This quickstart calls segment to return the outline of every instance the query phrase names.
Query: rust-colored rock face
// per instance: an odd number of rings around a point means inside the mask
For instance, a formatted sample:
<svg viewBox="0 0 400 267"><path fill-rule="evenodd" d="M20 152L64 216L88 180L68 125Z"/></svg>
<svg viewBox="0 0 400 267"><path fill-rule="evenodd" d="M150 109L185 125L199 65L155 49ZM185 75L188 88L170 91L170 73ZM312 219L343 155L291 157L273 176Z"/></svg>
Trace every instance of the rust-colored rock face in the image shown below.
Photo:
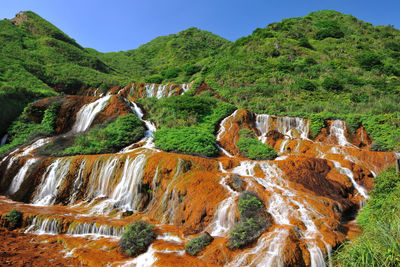
<svg viewBox="0 0 400 267"><path fill-rule="evenodd" d="M360 127L351 135L343 121L328 121L315 140L310 139L308 119L255 114L241 108L222 121L216 137L221 153L219 158L208 158L165 152L155 149L150 136L117 154L83 155L56 158L38 156L36 150L54 139L40 139L31 144L16 149L0 161L0 190L4 196L0 196L0 227L9 227L5 216L12 208L24 212L20 228L14 231L0 229L0 234L4 244L0 246L2 264L23 265L21 258L26 258L26 264L38 266L54 265L93 266L245 266L303 266L322 265L330 250L358 233L358 228L350 222L373 186L374 177L383 169L394 163L396 154L388 152L375 152L368 150L371 142L364 128ZM56 124L57 135L83 128L76 126L77 117L93 120L83 130L132 112L128 102L141 97L163 97L182 94L190 85L156 85L135 83L122 88L115 87L108 90L108 95L99 95L94 88L88 96L63 96ZM242 193L248 191L255 193L266 207L262 214L269 225L257 240L240 249L232 250L227 247L229 233L240 220L238 201ZM133 258L119 250L118 241L126 225L140 220L153 224L157 238L143 254ZM272 161L254 161L241 157L236 146L241 128L250 129L260 141L274 147L280 156ZM185 246L190 240L205 231L214 237L214 241L195 256L185 254ZM33 104L36 109L43 112L55 99L44 99ZM196 93L213 90L203 84ZM40 116L32 112L32 120L40 122ZM46 248L46 253L41 253L37 243ZM86 107L92 113L81 116ZM26 256L31 249L33 256ZM11 253L9 248L19 250Z"/></svg>

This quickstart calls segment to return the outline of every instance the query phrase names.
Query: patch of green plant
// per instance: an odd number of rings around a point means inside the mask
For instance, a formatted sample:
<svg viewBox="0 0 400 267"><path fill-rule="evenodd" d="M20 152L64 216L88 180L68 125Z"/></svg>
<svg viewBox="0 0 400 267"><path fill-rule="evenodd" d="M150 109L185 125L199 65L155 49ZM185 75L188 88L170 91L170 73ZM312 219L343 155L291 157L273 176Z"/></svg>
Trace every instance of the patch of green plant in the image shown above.
<svg viewBox="0 0 400 267"><path fill-rule="evenodd" d="M371 197L368 201L367 205L363 208L358 217L357 220L362 229L362 234L351 242L347 242L340 246L333 256L332 261L336 266L398 266L400 263L400 219L399 215L400 199L400 179L399 174L395 172L395 167L391 166L386 170L381 172L375 179L374 184L374 188L371 192Z"/></svg>
<svg viewBox="0 0 400 267"><path fill-rule="evenodd" d="M190 240L185 246L185 249L187 253L193 256L195 256L200 252L214 240L214 238L207 233L204 233L199 236Z"/></svg>
<svg viewBox="0 0 400 267"><path fill-rule="evenodd" d="M133 114L128 114L118 118L113 122L102 128L95 128L88 131L82 135L75 138L74 145L65 149L63 152L54 152L55 155L59 154L64 155L87 154L94 154L110 152L114 152L139 140L144 136L145 128L139 118Z"/></svg>
<svg viewBox="0 0 400 267"><path fill-rule="evenodd" d="M29 114L36 111L32 111L32 106L27 106L21 116L15 121L13 123L8 131L9 135L10 142L4 146L0 147L0 155L20 145L25 144L31 142L35 139L42 136L49 136L54 134L55 123L60 106L60 102L56 101L50 105L46 110L36 110L38 116L42 118L41 123L36 123L29 119Z"/></svg>
<svg viewBox="0 0 400 267"><path fill-rule="evenodd" d="M263 144L262 142L255 138L254 134L250 131L246 129L241 129L239 132L239 139L237 143L237 147L238 147L241 154L246 157L255 160L269 160L273 159L277 156L277 152L273 148L266 144Z"/></svg>
<svg viewBox="0 0 400 267"><path fill-rule="evenodd" d="M190 127L184 127L166 128L158 130L154 133L154 137L156 146L166 151L173 152L197 155L206 156L210 157L218 155L218 151L216 147L216 141L215 136L206 129L198 127L192 126Z"/></svg>
<svg viewBox="0 0 400 267"><path fill-rule="evenodd" d="M240 220L236 225L235 223L234 230L230 231L227 245L230 249L237 249L242 248L248 245L257 240L262 233L271 225L271 223L265 212L265 207L261 200L255 193L249 191L245 191L240 195L238 204L240 213Z"/></svg>
<svg viewBox="0 0 400 267"><path fill-rule="evenodd" d="M23 213L21 211L14 209L13 209L7 214L6 214L4 218L6 222L7 226L7 227L9 230L13 230L22 226Z"/></svg>
<svg viewBox="0 0 400 267"><path fill-rule="evenodd" d="M156 235L153 230L154 226L147 223L148 222L140 221L134 223L127 226L125 231L119 242L120 249L130 256L133 257L145 252L150 245L155 239Z"/></svg>

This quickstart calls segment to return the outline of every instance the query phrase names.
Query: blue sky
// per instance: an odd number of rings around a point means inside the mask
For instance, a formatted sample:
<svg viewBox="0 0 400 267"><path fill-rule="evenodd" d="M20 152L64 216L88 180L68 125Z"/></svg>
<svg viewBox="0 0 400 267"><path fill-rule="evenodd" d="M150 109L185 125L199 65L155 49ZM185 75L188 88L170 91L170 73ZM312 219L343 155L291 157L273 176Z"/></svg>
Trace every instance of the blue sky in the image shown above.
<svg viewBox="0 0 400 267"><path fill-rule="evenodd" d="M250 34L258 27L264 27L270 23L279 21L285 18L303 16L311 12L324 9L331 9L355 16L360 19L376 25L392 25L400 29L400 0L304 0L282 0L278 1L264 0L204 0L200 1L180 0L111 0L106 1L96 0L1 0L0 18L11 18L21 10L32 10L58 27L85 47L91 47L103 52L119 51L132 49L148 42L158 36L176 33L192 26L212 32L232 41Z"/></svg>

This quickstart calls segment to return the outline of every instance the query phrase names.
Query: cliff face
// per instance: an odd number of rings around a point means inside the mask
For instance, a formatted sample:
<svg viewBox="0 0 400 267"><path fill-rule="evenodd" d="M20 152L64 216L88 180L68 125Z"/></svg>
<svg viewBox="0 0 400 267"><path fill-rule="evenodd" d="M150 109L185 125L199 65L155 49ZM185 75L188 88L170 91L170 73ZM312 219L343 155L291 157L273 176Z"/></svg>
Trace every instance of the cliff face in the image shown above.
<svg viewBox="0 0 400 267"><path fill-rule="evenodd" d="M55 137L40 139L29 145L20 147L7 155L0 162L1 184L0 213L4 215L15 207L24 213L22 229L29 233L34 233L49 241L62 240L69 254L90 266L150 264L158 266L211 266L215 265L250 266L322 266L330 251L346 239L348 229L345 224L368 197L375 175L394 162L396 154L389 152L374 152L369 150L370 140L364 128L360 127L354 134L349 134L344 121L327 121L316 139L312 140L309 133L309 121L305 119L257 114L244 110L237 110L221 122L216 136L221 152L219 157L209 158L163 152L154 147L151 136L115 154L81 155L62 157L45 157L35 153L44 145L53 141ZM174 85L131 84L123 88L114 87L105 96L94 90L89 91L90 96L64 96L56 122L56 133L61 136L88 129L93 125L133 112L129 102L144 97L165 97L182 94L189 89L188 85ZM256 241L243 249L229 250L226 245L229 232L239 220L238 199L242 191L251 191L257 194L265 205L271 225ZM157 239L145 253L134 259L127 258L117 248L117 242L126 224L145 219L156 226ZM279 157L269 161L253 161L242 157L236 145L240 128L250 129L259 140L272 146L279 152ZM209 246L196 257L184 253L184 244L204 230L216 238ZM43 100L34 104L38 109L44 109L52 101ZM81 115L86 119L80 122Z"/></svg>

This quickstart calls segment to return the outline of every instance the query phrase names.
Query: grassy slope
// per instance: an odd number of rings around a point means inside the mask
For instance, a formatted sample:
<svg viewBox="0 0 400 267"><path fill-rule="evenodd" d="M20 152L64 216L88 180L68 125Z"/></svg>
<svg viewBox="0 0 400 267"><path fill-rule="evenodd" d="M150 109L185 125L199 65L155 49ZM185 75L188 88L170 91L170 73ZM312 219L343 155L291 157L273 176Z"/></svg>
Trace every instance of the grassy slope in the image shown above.
<svg viewBox="0 0 400 267"><path fill-rule="evenodd" d="M200 61L210 57L220 52L220 50L231 43L229 41L210 32L200 30L196 28L192 27L176 34L158 37L136 49L122 52L117 52L107 53L99 55L103 61L117 69L130 74L134 77L136 81L145 81L153 75L161 75L164 81L181 82L187 82L192 79L192 75L187 75L186 71L188 67L198 64ZM177 74L177 76L171 75L168 72Z"/></svg>
<svg viewBox="0 0 400 267"><path fill-rule="evenodd" d="M9 124L20 114L27 103L40 98L57 95L54 88L58 91L73 92L83 86L98 86L105 82L110 83L123 84L128 82L127 77L117 73L95 56L84 49L59 29L32 12L25 12L26 19L15 25L9 20L0 20L0 41L2 45L0 49L0 106L7 111L0 114L0 134L4 133Z"/></svg>
<svg viewBox="0 0 400 267"><path fill-rule="evenodd" d="M332 259L335 266L399 266L400 264L400 203L400 178L399 174L395 172L395 166L391 167L379 174L374 181L374 188L371 192L371 199L368 200L368 204L363 208L357 219L363 231L359 237L341 246Z"/></svg>

